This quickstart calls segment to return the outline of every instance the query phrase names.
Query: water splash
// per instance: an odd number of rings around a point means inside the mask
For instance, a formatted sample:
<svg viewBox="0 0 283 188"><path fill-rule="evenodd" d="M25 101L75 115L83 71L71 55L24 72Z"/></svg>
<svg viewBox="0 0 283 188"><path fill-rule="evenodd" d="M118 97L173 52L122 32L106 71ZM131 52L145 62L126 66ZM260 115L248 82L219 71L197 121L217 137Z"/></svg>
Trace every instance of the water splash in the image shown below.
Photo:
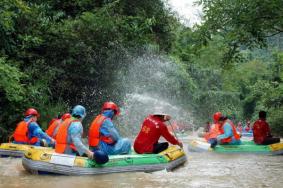
<svg viewBox="0 0 283 188"><path fill-rule="evenodd" d="M123 125L122 128L127 133L131 132L132 135L136 135L140 128L140 125L147 115L156 112L161 112L169 114L172 116L172 122L177 123L183 128L187 129L191 127L193 123L193 117L190 111L188 99L184 99L184 96L189 96L184 92L188 91L184 87L182 71L182 67L176 63L172 62L165 56L157 55L151 52L147 52L137 57L132 57L128 67L123 73L117 74L116 83L115 85L119 86L120 94L122 95L121 99L123 103L121 107L122 115L118 118L119 124Z"/></svg>

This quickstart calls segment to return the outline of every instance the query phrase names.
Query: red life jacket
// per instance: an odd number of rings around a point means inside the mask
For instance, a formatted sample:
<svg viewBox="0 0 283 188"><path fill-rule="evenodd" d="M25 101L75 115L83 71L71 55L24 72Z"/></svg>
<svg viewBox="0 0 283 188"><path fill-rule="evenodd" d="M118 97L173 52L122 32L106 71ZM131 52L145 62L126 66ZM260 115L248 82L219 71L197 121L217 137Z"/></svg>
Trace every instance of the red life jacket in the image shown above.
<svg viewBox="0 0 283 188"><path fill-rule="evenodd" d="M22 142L28 144L35 144L38 140L38 138L36 137L32 137L34 138L29 139L28 134L28 127L30 123L30 122L21 121L17 126L13 134L14 140L17 142Z"/></svg>
<svg viewBox="0 0 283 188"><path fill-rule="evenodd" d="M68 137L68 130L71 124L71 123L75 122L79 122L80 121L72 118L68 118L63 122L59 128L58 132L57 132L55 148L55 152L60 153L64 153L67 146L68 146L74 150L76 151L76 148L73 143L69 144L67 141Z"/></svg>
<svg viewBox="0 0 283 188"><path fill-rule="evenodd" d="M223 125L227 122L229 123L232 128L233 136L226 138L221 140L221 143L229 143L231 142L233 137L237 140L240 140L240 136L237 132L235 127L232 121L228 119L229 120L227 120L221 125L220 126L220 134L224 134L224 132Z"/></svg>
<svg viewBox="0 0 283 188"><path fill-rule="evenodd" d="M57 119L53 121L52 122L48 128L45 132L51 137L55 139L56 139L56 136L55 131L57 127L61 124L61 120L59 119Z"/></svg>
<svg viewBox="0 0 283 188"><path fill-rule="evenodd" d="M100 114L95 118L91 124L90 128L89 129L88 140L89 138L89 145L90 147L94 147L98 146L100 140L103 141L108 144L112 144L114 143L113 138L100 135L100 128L104 121L108 118Z"/></svg>

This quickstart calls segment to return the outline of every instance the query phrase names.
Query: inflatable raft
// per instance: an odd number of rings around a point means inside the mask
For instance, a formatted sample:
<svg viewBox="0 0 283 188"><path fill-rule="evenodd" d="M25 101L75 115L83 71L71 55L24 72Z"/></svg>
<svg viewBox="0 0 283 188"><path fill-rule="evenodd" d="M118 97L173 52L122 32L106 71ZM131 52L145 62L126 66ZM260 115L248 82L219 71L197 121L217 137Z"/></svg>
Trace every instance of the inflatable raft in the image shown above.
<svg viewBox="0 0 283 188"><path fill-rule="evenodd" d="M0 157L22 157L24 156L24 152L30 149L34 148L47 150L49 148L43 147L35 146L23 144L6 143L2 143L1 145L0 143ZM49 150L52 150L50 147Z"/></svg>
<svg viewBox="0 0 283 188"><path fill-rule="evenodd" d="M248 153L265 154L282 155L283 153L283 143L279 143L268 145L257 145L252 141L242 141L242 145L217 145L214 149L210 148L210 144L204 141L196 140L194 140L190 142L189 141L188 148L190 151L202 152L203 151L210 151L220 153Z"/></svg>
<svg viewBox="0 0 283 188"><path fill-rule="evenodd" d="M111 173L124 172L140 171L145 172L149 172L162 170L167 169L165 170L170 171L186 162L186 157L184 151L174 146L171 146L166 150L158 154L143 154L115 155L109 156L109 162L102 165L96 164L94 160L91 160L85 157L81 157L55 153L49 150L40 150L33 148L26 152L22 160L22 164L26 170L33 174L50 174L77 175L91 175Z"/></svg>
<svg viewBox="0 0 283 188"><path fill-rule="evenodd" d="M253 137L253 133L251 132L242 132L241 135L243 137Z"/></svg>

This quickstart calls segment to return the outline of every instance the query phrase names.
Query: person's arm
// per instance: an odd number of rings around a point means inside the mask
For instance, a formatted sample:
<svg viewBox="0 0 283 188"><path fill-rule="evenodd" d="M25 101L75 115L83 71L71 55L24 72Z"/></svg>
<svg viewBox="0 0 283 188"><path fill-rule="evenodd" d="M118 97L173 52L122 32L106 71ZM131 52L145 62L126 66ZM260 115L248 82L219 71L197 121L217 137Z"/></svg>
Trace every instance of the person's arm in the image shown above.
<svg viewBox="0 0 283 188"><path fill-rule="evenodd" d="M179 145L180 143L168 130L167 126L166 125L162 123L162 125L160 122L159 126L161 133L162 136L169 142L174 145Z"/></svg>
<svg viewBox="0 0 283 188"><path fill-rule="evenodd" d="M82 137L81 139L82 130L83 132L82 126L80 122L74 122L70 125L69 132L70 136L73 144L74 144L80 156L84 154L85 152L88 156L89 154L88 155L89 151L89 150L82 142Z"/></svg>
<svg viewBox="0 0 283 188"><path fill-rule="evenodd" d="M219 135L217 136L217 140L220 140L231 137L232 135L233 137L233 133L232 128L229 124L230 123L225 123L223 127L224 131L224 134Z"/></svg>
<svg viewBox="0 0 283 188"><path fill-rule="evenodd" d="M36 122L31 122L29 126L34 127L30 130L32 130L32 135L40 139L44 139L49 143L54 143L54 139L53 139L44 132L43 131Z"/></svg>
<svg viewBox="0 0 283 188"><path fill-rule="evenodd" d="M118 132L114 126L114 125L110 120L106 119L101 126L100 131L103 136L110 137L113 141L114 142L118 141L120 137L120 136Z"/></svg>

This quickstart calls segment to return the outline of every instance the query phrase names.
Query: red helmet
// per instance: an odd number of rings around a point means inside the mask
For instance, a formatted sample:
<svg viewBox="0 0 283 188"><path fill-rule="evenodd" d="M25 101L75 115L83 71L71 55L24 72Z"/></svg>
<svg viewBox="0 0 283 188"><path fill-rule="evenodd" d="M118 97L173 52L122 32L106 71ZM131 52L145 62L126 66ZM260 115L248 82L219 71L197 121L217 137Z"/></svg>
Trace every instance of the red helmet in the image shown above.
<svg viewBox="0 0 283 188"><path fill-rule="evenodd" d="M32 115L38 117L40 117L40 115L37 111L37 110L33 108L30 108L26 110L25 115L26 116L28 116Z"/></svg>
<svg viewBox="0 0 283 188"><path fill-rule="evenodd" d="M218 122L219 120L222 115L222 113L220 112L216 112L213 116L213 118L214 122Z"/></svg>
<svg viewBox="0 0 283 188"><path fill-rule="evenodd" d="M70 113L66 113L62 115L61 118L64 122L65 119L71 118L71 114Z"/></svg>
<svg viewBox="0 0 283 188"><path fill-rule="evenodd" d="M114 103L112 102L105 102L102 108L102 111L109 109L114 110L115 115L119 115L120 113L119 107Z"/></svg>

